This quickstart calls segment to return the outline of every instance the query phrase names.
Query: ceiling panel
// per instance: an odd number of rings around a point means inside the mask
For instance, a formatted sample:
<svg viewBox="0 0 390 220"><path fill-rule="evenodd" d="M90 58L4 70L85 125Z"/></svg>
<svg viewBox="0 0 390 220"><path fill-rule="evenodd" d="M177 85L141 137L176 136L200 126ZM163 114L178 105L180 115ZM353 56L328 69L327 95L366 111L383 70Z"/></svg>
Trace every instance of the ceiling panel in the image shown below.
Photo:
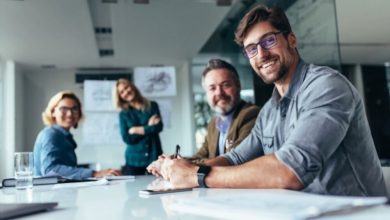
<svg viewBox="0 0 390 220"><path fill-rule="evenodd" d="M118 56L118 62L133 64L170 64L189 60L198 53L200 49L220 23L230 8L228 7L219 7L215 4L205 3L201 1L165 0L163 1L156 1L149 5L145 5L123 4L119 7L112 7L113 39L115 52Z"/></svg>
<svg viewBox="0 0 390 220"><path fill-rule="evenodd" d="M37 66L50 64L62 68L85 67L129 67L137 65L166 64L174 65L188 60L197 53L223 19L230 7L218 7L214 1L196 0L151 0L149 4L134 4L132 0L118 0L118 4L109 4L111 18L113 47L115 53L113 57L98 57L98 50L87 0L35 0L33 1L0 1L0 56L23 63Z"/></svg>
<svg viewBox="0 0 390 220"><path fill-rule="evenodd" d="M0 1L0 56L9 59L24 63L40 65L45 64L52 64L60 66L71 66L94 62L97 58L96 45L93 35L91 21L86 1L74 0L35 0L33 1Z"/></svg>
<svg viewBox="0 0 390 220"><path fill-rule="evenodd" d="M390 27L389 23L390 19L390 15L389 11L390 7L390 0L336 0L337 20L338 24L339 38L341 46L340 48L342 63L382 64L386 61L390 61Z"/></svg>
<svg viewBox="0 0 390 220"><path fill-rule="evenodd" d="M118 0L118 4L110 4L110 16L113 33L112 37L115 54L110 58L99 58L91 16L87 0L29 0L22 1L0 0L0 57L35 66L48 65L55 65L60 68L91 67L128 67L140 65L162 64L176 65L193 57L217 28L228 12L231 7L217 7L214 0L150 0L148 4L134 4L132 0ZM354 63L381 64L385 61L390 61L390 28L387 24L390 19L388 11L390 4L390 0L336 0L337 17L342 63Z"/></svg>

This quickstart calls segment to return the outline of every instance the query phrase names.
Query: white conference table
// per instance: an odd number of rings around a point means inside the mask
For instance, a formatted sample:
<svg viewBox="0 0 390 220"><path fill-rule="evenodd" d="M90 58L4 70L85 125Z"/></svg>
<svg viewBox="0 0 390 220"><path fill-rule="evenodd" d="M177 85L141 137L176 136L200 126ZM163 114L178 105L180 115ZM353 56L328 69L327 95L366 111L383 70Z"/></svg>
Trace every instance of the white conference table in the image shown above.
<svg viewBox="0 0 390 220"><path fill-rule="evenodd" d="M185 220L198 219L215 219L202 216L174 212L168 208L172 201L179 198L191 198L210 197L217 195L235 193L249 193L261 190L251 189L194 189L193 191L163 194L148 196L140 196L138 191L143 189L155 179L153 176L138 176L133 180L121 180L111 181L109 185L53 189L53 185L39 186L34 186L32 190L16 190L13 188L4 188L0 189L0 202L14 203L15 202L58 202L58 207L52 211L26 216L20 219L59 220L70 220L103 219L110 220L133 219L150 219L154 220L171 219L181 219ZM335 216L330 216L320 219L349 219L353 220L366 219L372 220L379 219L390 219L390 206L382 205L359 211Z"/></svg>

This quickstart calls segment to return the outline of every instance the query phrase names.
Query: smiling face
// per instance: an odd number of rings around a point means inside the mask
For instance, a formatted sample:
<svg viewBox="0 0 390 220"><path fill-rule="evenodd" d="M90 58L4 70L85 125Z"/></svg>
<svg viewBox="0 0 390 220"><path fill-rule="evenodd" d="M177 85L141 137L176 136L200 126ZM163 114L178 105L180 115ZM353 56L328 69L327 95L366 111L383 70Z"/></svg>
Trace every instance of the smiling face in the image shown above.
<svg viewBox="0 0 390 220"><path fill-rule="evenodd" d="M291 31L286 38L281 34L276 34L276 44L269 49L264 49L257 45L258 52L256 56L250 58L250 63L255 72L262 78L265 83L269 84L273 83L277 83L283 79L287 75L292 75L294 67L294 63L298 61L298 55L296 51L296 40L295 36ZM267 37L272 33L276 33L280 31L276 29L268 22L260 22L256 24L248 31L243 43L244 48L245 48L252 44L257 44L261 40Z"/></svg>
<svg viewBox="0 0 390 220"><path fill-rule="evenodd" d="M52 116L56 124L68 130L72 127L73 127L79 122L80 118L80 106L78 106L78 104L75 99L69 98L63 98L57 105L54 109L52 113Z"/></svg>
<svg viewBox="0 0 390 220"><path fill-rule="evenodd" d="M135 101L135 92L134 90L129 84L125 83L119 83L117 87L117 90L119 95L121 99L130 103L134 101Z"/></svg>
<svg viewBox="0 0 390 220"><path fill-rule="evenodd" d="M204 77L203 82L203 86L207 96L208 102L211 108L217 113L223 115L227 114L236 106L240 99L239 94L240 90L240 86L235 79L232 74L226 69L213 69L208 72Z"/></svg>

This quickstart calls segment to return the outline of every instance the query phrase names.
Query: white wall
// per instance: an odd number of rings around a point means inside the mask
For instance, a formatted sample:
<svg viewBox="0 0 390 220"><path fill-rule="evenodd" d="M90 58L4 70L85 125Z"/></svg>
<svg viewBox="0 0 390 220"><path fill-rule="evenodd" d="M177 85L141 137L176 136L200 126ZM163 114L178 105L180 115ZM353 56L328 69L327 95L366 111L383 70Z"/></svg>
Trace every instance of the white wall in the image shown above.
<svg viewBox="0 0 390 220"><path fill-rule="evenodd" d="M28 150L32 150L36 136L44 126L41 119L41 114L50 98L57 92L61 90L73 90L83 102L83 92L82 85L75 83L75 70L24 70L24 100L26 108L24 110L25 119L24 120L24 144ZM194 147L192 109L192 96L190 82L189 64L185 62L184 66L176 67L177 81L177 97L163 98L172 100L173 108L171 114L170 128L165 127L160 136L163 147L164 153L173 153L176 144L180 144L183 150L182 155L192 155ZM103 168L114 167L118 168L124 164L124 157L125 145L84 145L82 140L83 136L82 132L83 126L81 122L79 129L71 130L79 147L76 151L79 163L89 163L93 162L100 163Z"/></svg>
<svg viewBox="0 0 390 220"><path fill-rule="evenodd" d="M0 179L12 176L13 174L13 153L16 151L23 151L23 142L21 136L23 136L23 132L21 129L23 125L23 102L21 99L23 91L23 83L21 70L18 65L11 61L2 62L2 100L1 112L2 122L2 134L0 150Z"/></svg>

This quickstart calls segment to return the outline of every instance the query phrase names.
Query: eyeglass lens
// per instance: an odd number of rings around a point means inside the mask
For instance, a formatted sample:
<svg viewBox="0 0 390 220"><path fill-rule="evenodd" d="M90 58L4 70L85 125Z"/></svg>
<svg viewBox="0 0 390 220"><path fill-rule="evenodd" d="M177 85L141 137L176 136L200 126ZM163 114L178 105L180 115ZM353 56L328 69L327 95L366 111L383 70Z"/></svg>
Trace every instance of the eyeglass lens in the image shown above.
<svg viewBox="0 0 390 220"><path fill-rule="evenodd" d="M73 107L69 107L61 106L63 107L59 107L59 109L61 112L61 113L65 114L69 111L70 111L74 114L79 113L79 107L75 106Z"/></svg>
<svg viewBox="0 0 390 220"><path fill-rule="evenodd" d="M267 36L263 38L257 43L255 44L251 44L244 48L244 54L249 58L251 58L257 55L258 51L257 47L259 44L261 48L265 49L269 49L273 47L276 43L277 42L276 35L277 34L281 32L276 32L278 33L272 33Z"/></svg>

